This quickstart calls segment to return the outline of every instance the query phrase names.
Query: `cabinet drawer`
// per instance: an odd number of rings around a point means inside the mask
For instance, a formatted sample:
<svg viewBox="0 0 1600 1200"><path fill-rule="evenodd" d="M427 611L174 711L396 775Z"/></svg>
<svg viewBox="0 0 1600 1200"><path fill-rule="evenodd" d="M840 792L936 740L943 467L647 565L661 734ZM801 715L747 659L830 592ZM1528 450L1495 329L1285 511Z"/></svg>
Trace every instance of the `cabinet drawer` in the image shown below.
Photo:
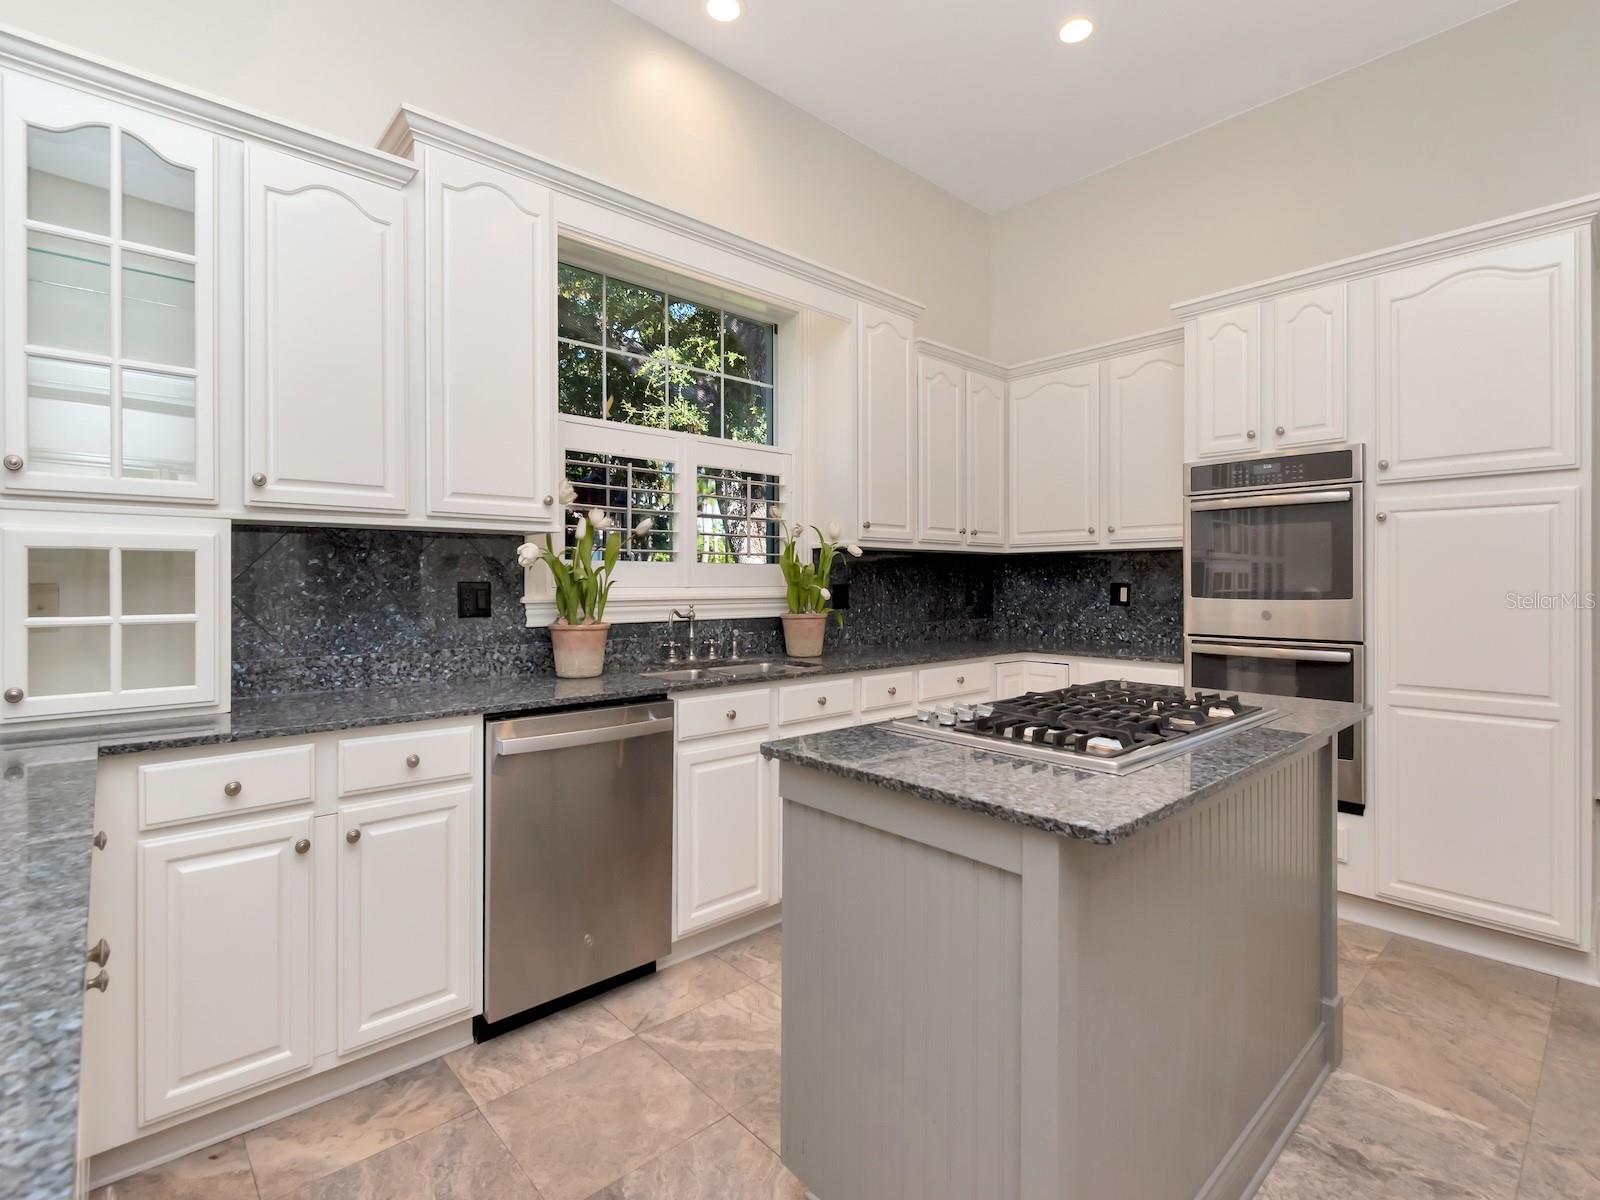
<svg viewBox="0 0 1600 1200"><path fill-rule="evenodd" d="M921 670L918 677L918 699L922 701L940 700L989 690L993 672L988 663L978 662L926 668Z"/></svg>
<svg viewBox="0 0 1600 1200"><path fill-rule="evenodd" d="M785 687L778 690L778 723L784 726L852 714L854 710L854 681L848 677Z"/></svg>
<svg viewBox="0 0 1600 1200"><path fill-rule="evenodd" d="M682 741L700 737L764 728L770 723L772 707L770 688L755 691L715 692L703 697L677 700L675 717L678 739Z"/></svg>
<svg viewBox="0 0 1600 1200"><path fill-rule="evenodd" d="M428 731L404 731L392 734L345 738L338 743L337 785L340 796L352 795L410 785L468 777L473 773L473 738L469 728L456 728Z"/></svg>
<svg viewBox="0 0 1600 1200"><path fill-rule="evenodd" d="M866 676L862 678L861 711L865 713L887 708L913 706L916 698L916 676L914 672L907 671Z"/></svg>
<svg viewBox="0 0 1600 1200"><path fill-rule="evenodd" d="M293 745L270 749L143 766L139 769L138 782L141 828L147 829L190 821L310 802L314 793L313 746Z"/></svg>

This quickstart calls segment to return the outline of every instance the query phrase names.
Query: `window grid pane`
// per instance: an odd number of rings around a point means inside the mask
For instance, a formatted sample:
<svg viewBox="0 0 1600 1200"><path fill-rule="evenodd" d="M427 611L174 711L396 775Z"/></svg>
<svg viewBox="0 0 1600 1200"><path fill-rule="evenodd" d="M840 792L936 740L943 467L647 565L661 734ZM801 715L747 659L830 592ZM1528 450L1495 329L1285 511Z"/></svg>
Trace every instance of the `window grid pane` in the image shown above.
<svg viewBox="0 0 1600 1200"><path fill-rule="evenodd" d="M570 548L578 539L583 515L596 508L605 513L624 536L619 562L674 562L676 472L673 463L573 450L566 453L565 477L578 494L566 517L565 545ZM595 547L595 558L603 555L603 544ZM645 519L652 523L647 531L639 531Z"/></svg>
<svg viewBox="0 0 1600 1200"><path fill-rule="evenodd" d="M773 564L778 561L783 539L783 525L770 511L780 501L782 484L777 475L707 466L700 467L696 475L696 561L707 564Z"/></svg>

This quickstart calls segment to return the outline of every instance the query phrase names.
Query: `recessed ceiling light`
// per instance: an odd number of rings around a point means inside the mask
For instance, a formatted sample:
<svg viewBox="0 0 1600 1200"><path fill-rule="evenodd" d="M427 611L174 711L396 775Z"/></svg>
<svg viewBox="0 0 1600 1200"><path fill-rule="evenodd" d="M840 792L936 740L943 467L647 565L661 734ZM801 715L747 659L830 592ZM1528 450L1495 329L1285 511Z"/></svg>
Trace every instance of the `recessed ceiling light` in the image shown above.
<svg viewBox="0 0 1600 1200"><path fill-rule="evenodd" d="M724 23L736 20L742 14L742 5L740 0L707 0L706 11L713 19Z"/></svg>
<svg viewBox="0 0 1600 1200"><path fill-rule="evenodd" d="M1063 43L1072 44L1080 43L1087 39L1094 31L1094 23L1087 17L1079 16L1068 20L1059 28L1058 37ZM732 0L736 7L737 0Z"/></svg>

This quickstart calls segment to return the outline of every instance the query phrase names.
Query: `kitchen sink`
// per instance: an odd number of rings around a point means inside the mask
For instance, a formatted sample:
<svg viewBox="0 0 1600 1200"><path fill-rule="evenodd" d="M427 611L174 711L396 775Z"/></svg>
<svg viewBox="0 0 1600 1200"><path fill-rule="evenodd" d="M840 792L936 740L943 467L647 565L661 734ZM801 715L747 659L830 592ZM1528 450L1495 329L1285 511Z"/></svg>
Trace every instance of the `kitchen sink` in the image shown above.
<svg viewBox="0 0 1600 1200"><path fill-rule="evenodd" d="M646 677L665 680L671 682L693 682L715 677L709 668L670 668L644 671L640 673Z"/></svg>
<svg viewBox="0 0 1600 1200"><path fill-rule="evenodd" d="M706 668L710 673L721 677L737 679L766 677L780 674L785 675L803 673L820 669L817 664L796 663L784 660L764 660L760 661L732 663Z"/></svg>

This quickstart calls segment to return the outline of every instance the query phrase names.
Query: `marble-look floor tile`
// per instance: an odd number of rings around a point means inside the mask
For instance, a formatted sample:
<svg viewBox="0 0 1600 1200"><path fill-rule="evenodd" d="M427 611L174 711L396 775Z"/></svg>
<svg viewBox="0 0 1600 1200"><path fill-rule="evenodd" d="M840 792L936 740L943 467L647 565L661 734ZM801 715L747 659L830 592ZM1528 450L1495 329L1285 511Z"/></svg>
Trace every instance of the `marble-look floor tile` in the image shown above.
<svg viewBox="0 0 1600 1200"><path fill-rule="evenodd" d="M1328 1081L1256 1195L1263 1200L1511 1200L1516 1190L1519 1159L1517 1146L1496 1140L1479 1126L1390 1089L1338 1071Z"/></svg>
<svg viewBox="0 0 1600 1200"><path fill-rule="evenodd" d="M91 1200L256 1200L257 1191L243 1136L231 1139L98 1189L91 1193Z"/></svg>
<svg viewBox="0 0 1600 1200"><path fill-rule="evenodd" d="M1555 1038L1543 1067L1525 1161L1520 1195L1528 1200L1553 1200L1557 1197L1600 1196L1600 1038L1593 1037L1582 1043L1575 1036L1563 1039L1561 1050L1581 1053L1558 1055Z"/></svg>
<svg viewBox="0 0 1600 1200"><path fill-rule="evenodd" d="M629 1030L637 1031L671 1020L708 1002L748 985L750 979L712 954L703 954L602 994L597 1001Z"/></svg>
<svg viewBox="0 0 1600 1200"><path fill-rule="evenodd" d="M1585 1058L1592 1062L1600 1060L1600 988L1564 979L1558 985L1547 1053L1554 1058Z"/></svg>
<svg viewBox="0 0 1600 1200"><path fill-rule="evenodd" d="M254 1130L244 1140L263 1200L283 1195L473 1110L474 1102L442 1059L436 1059Z"/></svg>
<svg viewBox="0 0 1600 1200"><path fill-rule="evenodd" d="M475 1101L481 1106L498 1097L629 1037L631 1031L595 1001L588 1001L495 1038L451 1053L445 1060Z"/></svg>
<svg viewBox="0 0 1600 1200"><path fill-rule="evenodd" d="M638 1036L722 1106L733 1111L776 1090L780 1084L781 1000L765 986L754 983L662 1025L643 1032Z"/></svg>
<svg viewBox="0 0 1600 1200"><path fill-rule="evenodd" d="M781 991L781 960L782 938L780 925L757 933L714 952L716 956L756 981Z"/></svg>
<svg viewBox="0 0 1600 1200"><path fill-rule="evenodd" d="M1338 924L1338 966L1341 991L1348 1001L1370 968L1387 946L1392 936L1388 932L1353 922L1340 920Z"/></svg>
<svg viewBox="0 0 1600 1200"><path fill-rule="evenodd" d="M598 1193L594 1200L802 1200L806 1191L798 1179L785 1168L773 1152L730 1116L632 1172Z"/></svg>
<svg viewBox="0 0 1600 1200"><path fill-rule="evenodd" d="M721 1108L637 1038L630 1038L492 1101L482 1110L491 1125L546 1200L582 1200L725 1116Z"/></svg>
<svg viewBox="0 0 1600 1200"><path fill-rule="evenodd" d="M734 1117L776 1153L781 1153L781 1088L758 1098L735 1111Z"/></svg>
<svg viewBox="0 0 1600 1200"><path fill-rule="evenodd" d="M293 1200L540 1200L538 1192L481 1115L473 1111L343 1169L295 1192Z"/></svg>

